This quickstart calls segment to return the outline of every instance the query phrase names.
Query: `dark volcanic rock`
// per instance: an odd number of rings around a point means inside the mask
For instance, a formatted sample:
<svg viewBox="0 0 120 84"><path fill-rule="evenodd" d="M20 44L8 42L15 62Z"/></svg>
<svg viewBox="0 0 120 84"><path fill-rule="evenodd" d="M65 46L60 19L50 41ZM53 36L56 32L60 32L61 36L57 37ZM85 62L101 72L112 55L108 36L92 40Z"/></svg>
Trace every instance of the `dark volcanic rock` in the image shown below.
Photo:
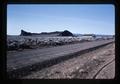
<svg viewBox="0 0 120 84"><path fill-rule="evenodd" d="M62 32L58 31L54 31L56 32L41 32L41 34L47 34L45 35L50 34L60 34Z"/></svg>
<svg viewBox="0 0 120 84"><path fill-rule="evenodd" d="M70 31L66 30L62 32L58 35L61 36L73 36L73 35Z"/></svg>
<svg viewBox="0 0 120 84"><path fill-rule="evenodd" d="M58 34L58 36L61 32L60 31L50 32L45 32L37 33L33 33L22 30L21 31L20 37L21 36L25 36L38 35L47 35Z"/></svg>
<svg viewBox="0 0 120 84"><path fill-rule="evenodd" d="M23 30L21 30L21 34L19 35L24 36L26 36L33 35L29 32L27 32Z"/></svg>
<svg viewBox="0 0 120 84"><path fill-rule="evenodd" d="M62 32L58 31L52 32L47 32L37 33L33 33L22 30L21 29L21 34L19 35L24 36L39 35L45 35L58 34L58 36L73 36L73 35L70 31L66 30Z"/></svg>

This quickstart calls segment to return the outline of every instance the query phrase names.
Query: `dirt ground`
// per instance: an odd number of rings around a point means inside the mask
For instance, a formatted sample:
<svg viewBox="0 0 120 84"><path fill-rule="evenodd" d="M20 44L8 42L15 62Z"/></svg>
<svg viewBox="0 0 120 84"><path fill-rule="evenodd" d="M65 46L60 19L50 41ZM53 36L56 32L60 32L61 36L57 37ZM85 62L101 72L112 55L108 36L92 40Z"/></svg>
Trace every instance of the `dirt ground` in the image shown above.
<svg viewBox="0 0 120 84"><path fill-rule="evenodd" d="M34 72L31 74L27 76L22 77L21 79L113 79L115 76L115 43L111 43L113 44L110 44L101 48L95 50L85 54L80 55L77 57L75 57L66 61L60 63L47 68L45 68L39 71L35 72Z"/></svg>

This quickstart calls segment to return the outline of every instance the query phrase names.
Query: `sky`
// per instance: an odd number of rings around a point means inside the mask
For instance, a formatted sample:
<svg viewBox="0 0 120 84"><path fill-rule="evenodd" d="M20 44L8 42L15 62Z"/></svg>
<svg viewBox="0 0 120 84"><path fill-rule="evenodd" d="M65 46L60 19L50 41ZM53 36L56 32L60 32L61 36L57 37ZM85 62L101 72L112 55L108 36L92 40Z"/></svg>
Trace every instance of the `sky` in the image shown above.
<svg viewBox="0 0 120 84"><path fill-rule="evenodd" d="M15 4L10 4L8 5L7 6L7 34L10 35L19 35L22 29L29 32L36 33L46 32L61 31L67 30L73 33L82 34L86 34L90 33L95 34L99 34L114 35L115 33L115 9L114 5L110 4Z"/></svg>

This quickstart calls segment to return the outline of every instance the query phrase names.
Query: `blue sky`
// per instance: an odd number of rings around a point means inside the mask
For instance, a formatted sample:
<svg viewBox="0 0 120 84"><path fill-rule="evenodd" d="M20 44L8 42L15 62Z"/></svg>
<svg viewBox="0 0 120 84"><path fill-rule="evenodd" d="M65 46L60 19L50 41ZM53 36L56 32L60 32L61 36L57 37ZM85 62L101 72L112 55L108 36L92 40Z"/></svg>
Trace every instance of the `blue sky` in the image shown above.
<svg viewBox="0 0 120 84"><path fill-rule="evenodd" d="M9 4L8 6L7 4L7 34L10 35L19 35L21 30L22 29L26 31L35 33L46 32L61 31L68 30L72 32L73 33L78 33L82 34L86 33L103 34L111 35L115 34L115 10L114 5L108 4L70 4L72 5L68 4L16 4L18 5L13 4Z"/></svg>

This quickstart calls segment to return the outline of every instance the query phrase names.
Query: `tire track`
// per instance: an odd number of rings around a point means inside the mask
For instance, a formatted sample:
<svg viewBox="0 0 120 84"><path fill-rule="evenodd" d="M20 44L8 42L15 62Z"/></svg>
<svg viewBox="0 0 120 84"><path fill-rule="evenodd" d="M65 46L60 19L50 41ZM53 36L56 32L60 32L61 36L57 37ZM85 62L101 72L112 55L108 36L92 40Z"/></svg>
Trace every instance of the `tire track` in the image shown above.
<svg viewBox="0 0 120 84"><path fill-rule="evenodd" d="M101 68L93 77L94 80L100 72L107 66L114 61L116 60L114 59L112 60L106 64L102 67Z"/></svg>

